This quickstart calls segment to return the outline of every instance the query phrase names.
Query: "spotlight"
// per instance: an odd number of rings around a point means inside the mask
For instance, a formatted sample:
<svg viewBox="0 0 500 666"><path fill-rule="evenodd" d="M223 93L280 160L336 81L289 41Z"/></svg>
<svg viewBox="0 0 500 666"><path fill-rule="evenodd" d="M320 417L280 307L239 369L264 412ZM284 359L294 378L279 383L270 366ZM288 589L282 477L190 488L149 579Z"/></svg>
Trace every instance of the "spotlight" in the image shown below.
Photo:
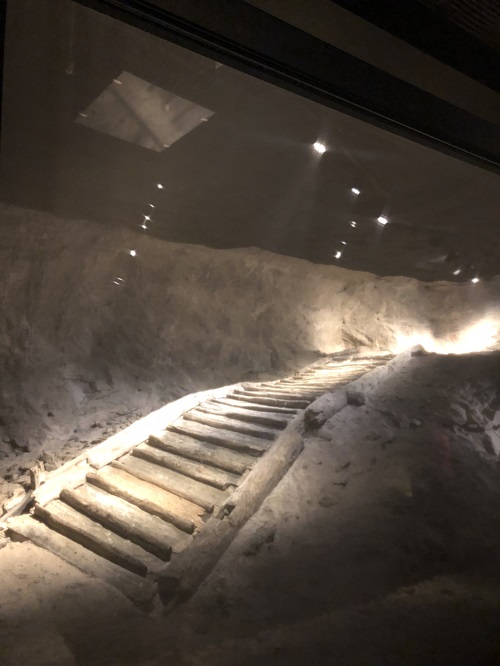
<svg viewBox="0 0 500 666"><path fill-rule="evenodd" d="M379 216L377 219L377 220L380 224L384 226L388 223L388 219L384 216Z"/></svg>
<svg viewBox="0 0 500 666"><path fill-rule="evenodd" d="M340 259L342 255L342 252L341 251L337 251L335 255L336 260L337 259Z"/></svg>
<svg viewBox="0 0 500 666"><path fill-rule="evenodd" d="M477 277L475 277L471 279L471 282L475 284L479 282L481 280Z"/></svg>
<svg viewBox="0 0 500 666"><path fill-rule="evenodd" d="M151 217L146 215L144 217L145 221L150 221Z"/></svg>
<svg viewBox="0 0 500 666"><path fill-rule="evenodd" d="M341 244L346 245L348 244L344 241L341 241Z"/></svg>
<svg viewBox="0 0 500 666"><path fill-rule="evenodd" d="M160 183L158 183L157 186L158 189L163 189L163 185Z"/></svg>
<svg viewBox="0 0 500 666"><path fill-rule="evenodd" d="M154 207L156 206L150 203L147 205L152 208L156 208Z"/></svg>
<svg viewBox="0 0 500 666"><path fill-rule="evenodd" d="M356 228L357 227L357 223L354 221L352 221L351 220L350 225L352 228Z"/></svg>
<svg viewBox="0 0 500 666"><path fill-rule="evenodd" d="M135 257L137 254L138 253L134 250L130 250L129 252L130 256Z"/></svg>
<svg viewBox="0 0 500 666"><path fill-rule="evenodd" d="M317 141L313 145L314 150L320 154L323 154L326 150L326 146L322 143Z"/></svg>
<svg viewBox="0 0 500 666"><path fill-rule="evenodd" d="M461 273L461 269L459 267L457 270L453 271L453 275L457 276L458 275Z"/></svg>
<svg viewBox="0 0 500 666"><path fill-rule="evenodd" d="M360 195L361 191L357 188L356 187L352 187L350 192L356 196Z"/></svg>

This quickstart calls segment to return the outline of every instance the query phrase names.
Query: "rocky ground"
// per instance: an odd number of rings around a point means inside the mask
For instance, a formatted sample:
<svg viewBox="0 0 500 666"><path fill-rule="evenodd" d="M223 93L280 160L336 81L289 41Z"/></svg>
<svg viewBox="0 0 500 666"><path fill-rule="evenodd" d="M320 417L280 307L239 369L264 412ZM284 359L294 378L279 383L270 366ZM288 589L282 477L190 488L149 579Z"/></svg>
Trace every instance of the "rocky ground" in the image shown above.
<svg viewBox="0 0 500 666"><path fill-rule="evenodd" d="M283 376L316 360L318 354L354 346L399 351L422 341L429 350L462 352L485 348L499 340L499 279L477 284L423 283L407 278L379 278L375 275L315 264L254 249L219 250L159 241L123 228L104 227L95 223L61 219L44 213L0 205L0 314L0 507L15 493L22 492L28 481L28 470L41 458L49 470L170 401L189 393L241 381Z"/></svg>
<svg viewBox="0 0 500 666"><path fill-rule="evenodd" d="M341 664L346 666L415 665L491 666L500 663L500 472L496 451L500 446L500 352L459 356L403 355L369 392L361 385L359 398L306 435L304 451L275 490L241 532L197 593L168 617L142 615L113 590L85 576L54 557L28 545L7 543L0 553L0 662L9 666L121 664L208 666L259 664Z"/></svg>

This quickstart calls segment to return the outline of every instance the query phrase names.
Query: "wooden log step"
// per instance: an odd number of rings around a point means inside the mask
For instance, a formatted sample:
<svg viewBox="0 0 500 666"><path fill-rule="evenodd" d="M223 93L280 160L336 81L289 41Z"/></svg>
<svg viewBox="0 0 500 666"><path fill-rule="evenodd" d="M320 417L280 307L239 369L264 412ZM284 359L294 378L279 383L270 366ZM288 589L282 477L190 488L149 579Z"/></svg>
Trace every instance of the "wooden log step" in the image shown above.
<svg viewBox="0 0 500 666"><path fill-rule="evenodd" d="M99 522L109 529L141 546L164 561L168 561L172 551L177 553L184 549L190 542L192 538L177 528L155 516L151 515L126 501L89 484L85 484L76 489L64 489L61 494L61 499L71 506Z"/></svg>
<svg viewBox="0 0 500 666"><path fill-rule="evenodd" d="M168 431L164 431L150 436L149 440L149 444L165 451L171 452L197 462L212 465L221 469L241 475L248 469L252 467L256 461L255 457L246 455L223 447L219 447L205 442L202 443L197 440Z"/></svg>
<svg viewBox="0 0 500 666"><path fill-rule="evenodd" d="M141 576L146 576L149 570L157 574L165 566L164 562L134 543L118 535L61 501L56 500L43 507L39 505L35 505L35 515L39 516L47 525L97 554L134 573Z"/></svg>
<svg viewBox="0 0 500 666"><path fill-rule="evenodd" d="M212 466L195 462L177 455L173 453L164 451L146 444L141 444L132 451L133 455L174 471L201 482L215 487L225 491L230 486L234 486L238 484L239 476Z"/></svg>
<svg viewBox="0 0 500 666"><path fill-rule="evenodd" d="M145 481L153 484L198 505L207 511L212 512L215 506L221 505L228 497L227 493L198 482L174 471L149 462L136 456L128 454L117 461L113 462L112 466L125 471Z"/></svg>
<svg viewBox="0 0 500 666"><path fill-rule="evenodd" d="M276 407L287 407L299 410L304 409L310 404L310 400L269 397L265 397L262 395L250 395L239 389L236 389L231 395L231 399L240 400L246 403L250 403L253 407L256 405L264 405Z"/></svg>
<svg viewBox="0 0 500 666"><path fill-rule="evenodd" d="M149 513L157 516L170 523L189 534L203 525L201 517L205 512L201 507L161 488L137 478L122 470L107 465L99 471L87 474L87 481L110 493L122 498Z"/></svg>
<svg viewBox="0 0 500 666"><path fill-rule="evenodd" d="M276 428L270 428L260 425L256 425L220 414L207 413L199 410L191 410L183 415L184 420L192 421L214 427L229 431L253 436L259 438L271 440L275 439L277 432Z"/></svg>
<svg viewBox="0 0 500 666"><path fill-rule="evenodd" d="M269 413L248 409L238 408L233 406L213 403L214 402L205 402L196 409L199 411L210 414L223 415L227 417L255 424L262 425L279 430L284 429L293 417L293 415L285 414L277 414Z"/></svg>
<svg viewBox="0 0 500 666"><path fill-rule="evenodd" d="M263 386L250 389L241 389L242 393L248 398L253 397L261 397L259 396L274 398L279 398L287 400L301 400L306 401L309 403L317 397L318 392L314 391L306 392L291 390L280 390L274 387L272 388Z"/></svg>
<svg viewBox="0 0 500 666"><path fill-rule="evenodd" d="M251 436L229 431L223 430L191 421L180 419L166 429L175 432L217 445L236 450L249 455L259 456L269 448L270 443L268 440L258 439Z"/></svg>
<svg viewBox="0 0 500 666"><path fill-rule="evenodd" d="M8 528L11 535L29 541L61 558L83 572L117 588L134 603L144 608L149 608L156 593L156 586L148 580L130 572L87 549L69 538L53 530L30 515L24 515L9 520Z"/></svg>
<svg viewBox="0 0 500 666"><path fill-rule="evenodd" d="M215 399L203 403L204 405L213 404L224 406L235 407L244 410L251 410L266 414L289 416L293 418L297 413L298 409L273 405L260 404L253 402L246 402L242 400L226 397L227 398Z"/></svg>

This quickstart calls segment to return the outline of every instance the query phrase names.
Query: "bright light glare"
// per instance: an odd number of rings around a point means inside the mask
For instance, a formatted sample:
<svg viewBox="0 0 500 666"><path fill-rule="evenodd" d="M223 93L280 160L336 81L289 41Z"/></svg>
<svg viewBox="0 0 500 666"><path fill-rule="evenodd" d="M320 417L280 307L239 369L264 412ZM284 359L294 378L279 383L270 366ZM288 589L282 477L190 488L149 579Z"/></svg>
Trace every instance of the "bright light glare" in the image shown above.
<svg viewBox="0 0 500 666"><path fill-rule="evenodd" d="M471 279L471 282L475 284L479 282L480 281L478 277L475 277Z"/></svg>
<svg viewBox="0 0 500 666"><path fill-rule="evenodd" d="M461 273L461 269L460 268L458 269L454 271L453 270L453 275L457 276L458 275Z"/></svg>
<svg viewBox="0 0 500 666"><path fill-rule="evenodd" d="M356 228L357 224L355 221L351 221L350 225L352 228Z"/></svg>
<svg viewBox="0 0 500 666"><path fill-rule="evenodd" d="M341 258L342 254L342 252L341 251L337 251L335 255L336 260L337 259Z"/></svg>
<svg viewBox="0 0 500 666"><path fill-rule="evenodd" d="M134 250L130 250L129 252L130 256L135 257L137 254L138 253Z"/></svg>
<svg viewBox="0 0 500 666"><path fill-rule="evenodd" d="M158 183L157 186L158 189L163 189L163 185L160 183Z"/></svg>
<svg viewBox="0 0 500 666"><path fill-rule="evenodd" d="M144 216L144 217L146 221L150 221L151 217L147 215Z"/></svg>
<svg viewBox="0 0 500 666"><path fill-rule="evenodd" d="M351 191L355 196L361 195L359 194L361 193L359 189L355 187L353 187L352 186Z"/></svg>
<svg viewBox="0 0 500 666"><path fill-rule="evenodd" d="M326 153L326 147L323 143L316 141L313 145L314 150L320 154L323 154L325 151Z"/></svg>
<svg viewBox="0 0 500 666"><path fill-rule="evenodd" d="M155 208L155 205L154 205L150 203L148 205L150 206L148 207Z"/></svg>
<svg viewBox="0 0 500 666"><path fill-rule="evenodd" d="M391 350L398 353L408 350L417 345L421 345L426 351L442 354L462 354L483 351L495 345L500 331L500 322L487 318L455 334L450 335L447 339L437 339L428 331L415 332L408 334L400 334L396 336L396 343Z"/></svg>
<svg viewBox="0 0 500 666"><path fill-rule="evenodd" d="M345 241L341 241L341 244L346 245L347 243Z"/></svg>
<svg viewBox="0 0 500 666"><path fill-rule="evenodd" d="M379 216L377 219L377 220L380 224L384 226L388 223L388 219L384 216Z"/></svg>
<svg viewBox="0 0 500 666"><path fill-rule="evenodd" d="M144 222L141 226L141 228L145 230L147 229L147 226Z"/></svg>

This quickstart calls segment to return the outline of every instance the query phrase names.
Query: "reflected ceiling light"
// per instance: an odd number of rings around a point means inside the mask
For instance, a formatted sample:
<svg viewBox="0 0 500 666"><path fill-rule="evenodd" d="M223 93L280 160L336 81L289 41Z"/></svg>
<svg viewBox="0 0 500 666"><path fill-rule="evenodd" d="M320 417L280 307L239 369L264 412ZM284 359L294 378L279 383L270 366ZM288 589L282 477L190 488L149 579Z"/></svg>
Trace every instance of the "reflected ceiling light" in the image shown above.
<svg viewBox="0 0 500 666"><path fill-rule="evenodd" d="M359 189L355 187L352 187L350 192L356 196L357 196L361 193Z"/></svg>
<svg viewBox="0 0 500 666"><path fill-rule="evenodd" d="M388 219L384 216L379 216L377 219L378 223L379 223L384 226L388 223Z"/></svg>
<svg viewBox="0 0 500 666"><path fill-rule="evenodd" d="M129 252L130 256L135 257L137 254L138 253L134 250L130 250Z"/></svg>
<svg viewBox="0 0 500 666"><path fill-rule="evenodd" d="M337 251L335 255L336 260L337 259L341 258L342 254L342 252L341 251Z"/></svg>
<svg viewBox="0 0 500 666"><path fill-rule="evenodd" d="M458 275L461 273L461 269L459 267L457 270L453 271L453 275L457 276Z"/></svg>
<svg viewBox="0 0 500 666"><path fill-rule="evenodd" d="M355 221L351 221L350 224L350 225L352 228L356 228L357 224Z"/></svg>
<svg viewBox="0 0 500 666"><path fill-rule="evenodd" d="M317 141L313 145L314 150L320 154L323 154L326 150L326 146L322 143Z"/></svg>
<svg viewBox="0 0 500 666"><path fill-rule="evenodd" d="M479 282L481 280L477 277L475 277L471 279L471 282L475 284Z"/></svg>
<svg viewBox="0 0 500 666"><path fill-rule="evenodd" d="M163 185L160 183L158 183L157 186L158 189L163 189Z"/></svg>

